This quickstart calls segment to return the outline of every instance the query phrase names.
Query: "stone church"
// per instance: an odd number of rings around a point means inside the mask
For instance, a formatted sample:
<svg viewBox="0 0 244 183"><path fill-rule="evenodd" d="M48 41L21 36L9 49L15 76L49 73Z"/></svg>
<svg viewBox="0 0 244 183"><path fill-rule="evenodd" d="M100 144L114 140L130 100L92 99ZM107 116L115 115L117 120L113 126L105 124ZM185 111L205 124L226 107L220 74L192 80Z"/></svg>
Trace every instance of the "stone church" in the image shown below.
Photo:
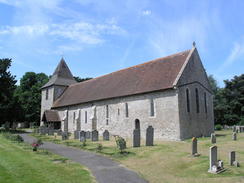
<svg viewBox="0 0 244 183"><path fill-rule="evenodd" d="M72 133L77 130L82 130L87 131L98 130L100 135L107 129L112 135L119 135L126 138L132 138L134 128L140 129L142 138L146 137L146 128L150 125L154 127L154 139L175 140L182 140L187 138L203 136L209 136L214 130L213 97L210 85L206 73L195 45L193 45L192 49L154 60L104 75L93 79L78 83L74 79L68 67L62 58L51 78L42 88L41 115L41 124L51 125L56 129L61 129Z"/></svg>

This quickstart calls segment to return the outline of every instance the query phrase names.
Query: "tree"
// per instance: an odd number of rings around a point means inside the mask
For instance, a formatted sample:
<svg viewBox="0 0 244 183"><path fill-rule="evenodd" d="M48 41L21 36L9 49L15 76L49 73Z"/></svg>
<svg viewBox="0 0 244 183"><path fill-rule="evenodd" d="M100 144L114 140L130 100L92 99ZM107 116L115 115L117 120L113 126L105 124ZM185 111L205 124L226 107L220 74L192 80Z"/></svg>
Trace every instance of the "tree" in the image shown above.
<svg viewBox="0 0 244 183"><path fill-rule="evenodd" d="M15 97L16 95L22 107L23 111L22 119L25 121L30 122L39 122L40 120L41 97L41 88L48 80L48 76L43 73L39 73L37 74L33 72L26 72L24 76L21 78L20 83L15 92Z"/></svg>
<svg viewBox="0 0 244 183"><path fill-rule="evenodd" d="M92 79L93 78L87 77L89 78L81 78L78 76L74 76L74 78L77 82L81 82Z"/></svg>
<svg viewBox="0 0 244 183"><path fill-rule="evenodd" d="M12 111L12 109L16 101L14 99L14 91L16 87L15 85L17 81L15 80L15 76L10 73L9 69L11 66L12 59L4 58L4 59L0 59L0 103L0 125L1 125L6 122L13 122L15 119L14 111Z"/></svg>
<svg viewBox="0 0 244 183"><path fill-rule="evenodd" d="M214 76L209 76L210 83L212 87L214 95L214 106L215 124L228 125L232 125L239 124L244 125L244 74L243 74L239 76L235 76L232 80L224 80L225 86L224 88L218 88L216 80L212 77Z"/></svg>

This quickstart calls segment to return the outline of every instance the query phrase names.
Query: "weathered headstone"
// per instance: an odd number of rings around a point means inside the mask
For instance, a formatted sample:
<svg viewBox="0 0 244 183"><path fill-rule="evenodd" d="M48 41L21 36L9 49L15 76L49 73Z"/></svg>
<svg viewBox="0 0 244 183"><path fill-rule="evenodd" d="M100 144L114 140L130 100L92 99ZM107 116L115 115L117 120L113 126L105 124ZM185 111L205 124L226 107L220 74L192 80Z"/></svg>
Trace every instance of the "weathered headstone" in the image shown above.
<svg viewBox="0 0 244 183"><path fill-rule="evenodd" d="M134 129L133 134L133 147L140 147L140 129Z"/></svg>
<svg viewBox="0 0 244 183"><path fill-rule="evenodd" d="M231 151L229 154L229 165L233 166L233 162L234 162L236 158L235 153L235 151Z"/></svg>
<svg viewBox="0 0 244 183"><path fill-rule="evenodd" d="M109 141L109 131L107 130L106 129L103 133L103 140L108 141Z"/></svg>
<svg viewBox="0 0 244 183"><path fill-rule="evenodd" d="M148 126L147 130L146 131L146 146L153 146L154 134L154 128L152 126Z"/></svg>
<svg viewBox="0 0 244 183"><path fill-rule="evenodd" d="M61 136L62 134L62 130L58 130L57 133L58 136Z"/></svg>
<svg viewBox="0 0 244 183"><path fill-rule="evenodd" d="M68 132L62 132L62 140L68 140L69 138Z"/></svg>
<svg viewBox="0 0 244 183"><path fill-rule="evenodd" d="M50 128L48 130L48 135L53 136L54 134L54 129Z"/></svg>
<svg viewBox="0 0 244 183"><path fill-rule="evenodd" d="M236 132L236 126L233 126L233 132Z"/></svg>
<svg viewBox="0 0 244 183"><path fill-rule="evenodd" d="M209 158L210 162L209 163L209 168L208 172L211 173L212 173L216 174L221 172L225 170L223 166L223 161L219 160L217 160L217 146L212 146L211 148L210 146L210 151Z"/></svg>
<svg viewBox="0 0 244 183"><path fill-rule="evenodd" d="M92 141L98 141L98 131L97 130L93 130L92 133Z"/></svg>
<svg viewBox="0 0 244 183"><path fill-rule="evenodd" d="M194 137L192 139L192 156L199 156L197 149L197 139L198 138Z"/></svg>
<svg viewBox="0 0 244 183"><path fill-rule="evenodd" d="M79 133L79 137L78 137L81 143L82 142L86 141L86 132L84 131L80 131Z"/></svg>
<svg viewBox="0 0 244 183"><path fill-rule="evenodd" d="M240 165L238 161L234 161L233 164L233 166L238 167L240 167Z"/></svg>
<svg viewBox="0 0 244 183"><path fill-rule="evenodd" d="M216 135L213 133L211 133L211 143L214 144L216 143Z"/></svg>
<svg viewBox="0 0 244 183"><path fill-rule="evenodd" d="M91 132L90 131L86 131L86 139L90 139L91 137Z"/></svg>
<svg viewBox="0 0 244 183"><path fill-rule="evenodd" d="M77 130L75 131L74 132L74 139L79 139L79 132L81 132Z"/></svg>
<svg viewBox="0 0 244 183"><path fill-rule="evenodd" d="M210 162L209 167L209 172L217 172L217 146L212 146L211 148L210 146L210 150L209 159L210 161L209 164Z"/></svg>
<svg viewBox="0 0 244 183"><path fill-rule="evenodd" d="M237 133L235 132L233 132L232 136L232 140L236 141L237 139Z"/></svg>

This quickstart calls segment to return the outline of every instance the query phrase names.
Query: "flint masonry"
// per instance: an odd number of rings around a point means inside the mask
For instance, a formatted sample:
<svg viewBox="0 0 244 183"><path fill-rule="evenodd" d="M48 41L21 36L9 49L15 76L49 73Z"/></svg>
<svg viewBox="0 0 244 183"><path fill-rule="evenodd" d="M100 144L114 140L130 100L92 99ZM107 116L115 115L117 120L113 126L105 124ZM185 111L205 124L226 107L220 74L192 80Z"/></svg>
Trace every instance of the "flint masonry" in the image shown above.
<svg viewBox="0 0 244 183"><path fill-rule="evenodd" d="M101 135L106 129L113 135L118 135L131 138L133 134L133 130L137 128L141 130L141 137L145 139L147 127L151 125L154 129L154 138L165 140L182 140L187 138L203 136L210 136L214 129L213 98L211 88L206 73L195 45L191 49L165 57L156 59L145 63L124 69L77 84L63 58L61 60L51 78L42 88L41 119L41 125L47 125L64 131L73 132L77 130L91 131L97 129Z"/></svg>

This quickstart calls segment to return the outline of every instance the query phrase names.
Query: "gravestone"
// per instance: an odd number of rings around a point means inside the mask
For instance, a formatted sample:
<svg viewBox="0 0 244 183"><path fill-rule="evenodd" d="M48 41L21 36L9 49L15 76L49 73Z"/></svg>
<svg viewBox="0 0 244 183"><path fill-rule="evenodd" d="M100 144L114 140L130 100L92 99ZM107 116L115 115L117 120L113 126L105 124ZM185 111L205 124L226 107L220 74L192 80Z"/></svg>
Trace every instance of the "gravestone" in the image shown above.
<svg viewBox="0 0 244 183"><path fill-rule="evenodd" d="M79 132L81 132L77 130L75 131L74 132L74 139L79 139Z"/></svg>
<svg viewBox="0 0 244 183"><path fill-rule="evenodd" d="M196 156L194 157L199 156L197 149L197 139L198 138L194 137L192 139L192 156Z"/></svg>
<svg viewBox="0 0 244 183"><path fill-rule="evenodd" d="M79 137L78 137L81 143L82 142L86 141L86 132L84 131L80 131L79 133Z"/></svg>
<svg viewBox="0 0 244 183"><path fill-rule="evenodd" d="M214 144L216 143L216 135L213 133L211 133L211 143Z"/></svg>
<svg viewBox="0 0 244 183"><path fill-rule="evenodd" d="M103 140L108 141L109 141L109 131L107 130L106 129L103 133Z"/></svg>
<svg viewBox="0 0 244 183"><path fill-rule="evenodd" d="M90 131L86 131L86 139L90 139L91 137L91 132Z"/></svg>
<svg viewBox="0 0 244 183"><path fill-rule="evenodd" d="M236 126L233 126L233 132L236 132Z"/></svg>
<svg viewBox="0 0 244 183"><path fill-rule="evenodd" d="M54 129L50 128L48 130L48 135L53 136L54 134Z"/></svg>
<svg viewBox="0 0 244 183"><path fill-rule="evenodd" d="M232 140L236 141L237 140L237 136L236 132L233 132L232 136Z"/></svg>
<svg viewBox="0 0 244 183"><path fill-rule="evenodd" d="M97 130L93 130L92 133L92 141L98 141L98 131Z"/></svg>
<svg viewBox="0 0 244 183"><path fill-rule="evenodd" d="M133 134L133 147L140 147L140 129L134 129Z"/></svg>
<svg viewBox="0 0 244 183"><path fill-rule="evenodd" d="M62 134L62 130L58 130L57 133L58 136L61 136Z"/></svg>
<svg viewBox="0 0 244 183"><path fill-rule="evenodd" d="M68 140L69 139L68 132L62 132L62 140Z"/></svg>
<svg viewBox="0 0 244 183"><path fill-rule="evenodd" d="M210 160L209 164L209 168L208 172L210 173L214 173L215 174L223 172L225 170L223 166L223 161L219 160L217 160L217 146L213 146L211 147L210 147L209 162Z"/></svg>
<svg viewBox="0 0 244 183"><path fill-rule="evenodd" d="M233 162L234 162L236 158L235 153L235 151L231 151L229 154L229 165L233 166Z"/></svg>
<svg viewBox="0 0 244 183"><path fill-rule="evenodd" d="M154 128L152 126L148 126L147 130L146 131L146 146L153 146L154 134Z"/></svg>
<svg viewBox="0 0 244 183"><path fill-rule="evenodd" d="M41 126L39 131L41 135L45 135L45 129L44 128L46 127L42 126Z"/></svg>

